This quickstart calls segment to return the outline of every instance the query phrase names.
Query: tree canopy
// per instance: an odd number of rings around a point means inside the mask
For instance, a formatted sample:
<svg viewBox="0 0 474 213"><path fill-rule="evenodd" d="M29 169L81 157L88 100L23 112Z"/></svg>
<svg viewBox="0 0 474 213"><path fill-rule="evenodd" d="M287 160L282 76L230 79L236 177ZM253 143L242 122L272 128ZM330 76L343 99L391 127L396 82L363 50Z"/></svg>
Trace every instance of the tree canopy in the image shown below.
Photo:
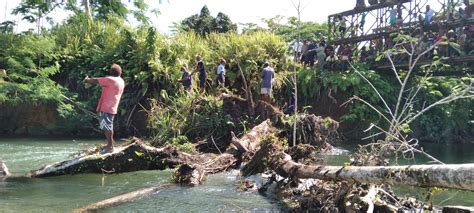
<svg viewBox="0 0 474 213"><path fill-rule="evenodd" d="M274 17L269 19L263 19L267 26L269 31L281 36L288 42L292 41L297 40L300 35L302 40L303 39L313 40L317 39L326 39L327 35L327 23L321 24L314 22L301 22L298 28L298 21L297 17L290 17L284 22L285 17L278 15Z"/></svg>
<svg viewBox="0 0 474 213"><path fill-rule="evenodd" d="M184 19L184 20L177 24L178 26L176 27L178 31L191 32L191 31L201 36L205 36L213 32L221 33L232 32L237 32L237 25L230 20L229 16L221 12L218 13L216 17L211 16L210 12L207 6L203 6L199 14L195 14L191 16Z"/></svg>

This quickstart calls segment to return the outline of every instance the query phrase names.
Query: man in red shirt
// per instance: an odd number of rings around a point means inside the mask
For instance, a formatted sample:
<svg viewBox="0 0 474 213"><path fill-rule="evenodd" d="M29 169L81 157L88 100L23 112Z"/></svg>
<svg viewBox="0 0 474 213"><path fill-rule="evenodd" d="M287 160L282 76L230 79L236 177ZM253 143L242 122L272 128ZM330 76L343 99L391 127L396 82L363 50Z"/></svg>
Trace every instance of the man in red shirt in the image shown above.
<svg viewBox="0 0 474 213"><path fill-rule="evenodd" d="M99 84L102 88L102 93L96 109L99 114L100 129L104 132L107 140L107 144L101 152L113 152L113 146L114 142L113 135L113 121L114 117L117 113L117 109L120 101L121 96L123 92L125 84L123 79L121 78L122 70L120 66L114 63L109 70L110 76L98 78L92 78L86 77L83 81L84 83L93 84Z"/></svg>

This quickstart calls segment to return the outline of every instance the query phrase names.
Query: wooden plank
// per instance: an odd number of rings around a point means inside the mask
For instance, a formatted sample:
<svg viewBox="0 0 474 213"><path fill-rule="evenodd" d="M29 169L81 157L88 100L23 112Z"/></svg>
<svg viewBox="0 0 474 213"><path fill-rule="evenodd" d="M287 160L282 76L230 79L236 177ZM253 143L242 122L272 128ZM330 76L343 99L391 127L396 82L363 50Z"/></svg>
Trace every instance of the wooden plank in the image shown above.
<svg viewBox="0 0 474 213"><path fill-rule="evenodd" d="M389 32L382 32L380 33L370 34L356 37L352 37L346 38L341 39L332 41L331 43L338 45L341 44L358 43L364 41L368 41L382 38L389 35L391 33Z"/></svg>
<svg viewBox="0 0 474 213"><path fill-rule="evenodd" d="M471 56L463 56L455 57L445 60L444 63L449 64L460 64L465 63L470 64L474 64L474 55L469 55ZM433 71L432 76L465 76L468 74L472 75L473 73L474 75L474 70L469 70L471 71L442 71L434 72ZM392 65L389 63L383 63L385 64L381 64L373 66L373 68L379 71L387 71L392 69ZM396 68L405 68L409 67L407 62L402 62L400 63L395 63ZM431 60L424 60L418 62L417 66L420 66L429 64L433 61ZM424 75L424 73L422 72L417 72L417 75Z"/></svg>

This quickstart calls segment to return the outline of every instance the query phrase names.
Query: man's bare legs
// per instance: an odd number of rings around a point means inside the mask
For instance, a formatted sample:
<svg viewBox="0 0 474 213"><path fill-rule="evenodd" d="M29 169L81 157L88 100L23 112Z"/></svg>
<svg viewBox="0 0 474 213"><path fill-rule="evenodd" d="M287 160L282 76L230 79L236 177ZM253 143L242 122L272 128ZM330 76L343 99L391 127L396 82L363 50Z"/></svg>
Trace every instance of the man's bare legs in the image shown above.
<svg viewBox="0 0 474 213"><path fill-rule="evenodd" d="M270 104L271 102L271 100L270 95L266 94L262 94L262 101L266 102Z"/></svg>
<svg viewBox="0 0 474 213"><path fill-rule="evenodd" d="M107 142L106 149L108 152L112 152L113 150L114 142L115 144L113 137L113 132L112 130L110 131L105 131L104 133L106 137Z"/></svg>

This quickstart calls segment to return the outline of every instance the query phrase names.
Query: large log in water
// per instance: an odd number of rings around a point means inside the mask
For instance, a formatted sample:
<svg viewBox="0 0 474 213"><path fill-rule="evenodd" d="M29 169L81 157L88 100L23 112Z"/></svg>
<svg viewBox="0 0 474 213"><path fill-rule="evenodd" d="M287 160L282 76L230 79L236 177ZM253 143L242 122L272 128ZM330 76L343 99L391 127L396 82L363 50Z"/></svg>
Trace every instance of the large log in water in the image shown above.
<svg viewBox="0 0 474 213"><path fill-rule="evenodd" d="M292 160L291 156L283 152L279 146L278 142L266 142L262 147L254 156L261 159L254 159L253 160L268 163L268 167L275 171L280 175L286 177L319 179L337 181L347 181L351 182L380 184L384 183L393 184L399 184L424 187L436 187L457 189L474 191L474 164L436 165L421 165L399 166L365 166L361 167L351 166L329 166L307 165L297 163ZM243 168L247 171L261 171L261 169ZM247 176L252 173L246 173Z"/></svg>
<svg viewBox="0 0 474 213"><path fill-rule="evenodd" d="M124 147L119 147L112 153L102 155L97 153L87 155L70 160L65 161L46 166L38 170L32 171L27 175L30 177L45 177L54 176L83 173L116 173L129 172L141 170L163 170L169 168L174 168L179 165L188 164L186 165L204 164L211 161L214 162L212 166L206 167L205 172L213 173L227 169L235 164L236 159L230 154L217 155L213 154L209 154L193 155L178 151L174 146L169 146L162 148L157 148L146 145L138 141Z"/></svg>

